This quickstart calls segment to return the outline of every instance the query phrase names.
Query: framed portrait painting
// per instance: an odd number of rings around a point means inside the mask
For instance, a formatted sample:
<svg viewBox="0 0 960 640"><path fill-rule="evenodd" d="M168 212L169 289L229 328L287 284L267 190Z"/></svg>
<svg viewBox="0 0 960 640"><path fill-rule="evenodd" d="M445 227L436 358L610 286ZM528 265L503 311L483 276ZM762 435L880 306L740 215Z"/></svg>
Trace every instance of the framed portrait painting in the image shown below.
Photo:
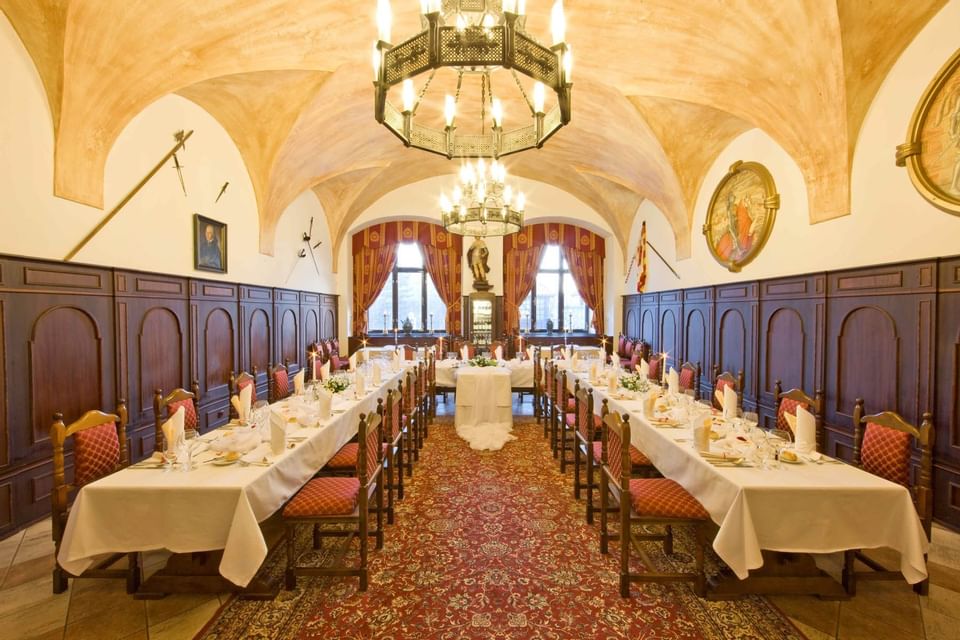
<svg viewBox="0 0 960 640"><path fill-rule="evenodd" d="M194 223L195 269L220 273L227 273L227 224L213 220L199 214L194 214Z"/></svg>
<svg viewBox="0 0 960 640"><path fill-rule="evenodd" d="M759 254L771 233L780 201L772 176L764 166L760 163L736 161L719 183L710 201L703 230L710 251L714 258L732 272L737 272Z"/></svg>
<svg viewBox="0 0 960 640"><path fill-rule="evenodd" d="M925 199L942 210L960 216L960 49L958 49L942 68L925 91L911 119L907 142L897 147L896 162L898 166L906 166L912 183Z"/></svg>

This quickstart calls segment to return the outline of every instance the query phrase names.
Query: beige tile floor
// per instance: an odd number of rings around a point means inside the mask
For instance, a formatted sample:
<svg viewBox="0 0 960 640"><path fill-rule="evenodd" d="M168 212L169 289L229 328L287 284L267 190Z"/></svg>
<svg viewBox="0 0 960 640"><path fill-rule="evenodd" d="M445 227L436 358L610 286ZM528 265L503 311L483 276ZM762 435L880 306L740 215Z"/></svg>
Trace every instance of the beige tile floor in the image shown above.
<svg viewBox="0 0 960 640"><path fill-rule="evenodd" d="M227 595L180 595L154 601L137 601L125 593L123 580L72 579L67 593L52 594L53 545L48 519L0 541L0 640L28 639L57 640L91 639L96 640L127 639L174 640L194 637L226 601ZM830 602L811 597L771 597L810 639L876 640L895 639L957 640L960 636L960 535L935 527L930 560L931 588L928 596L919 596L904 582L860 582L857 597L845 602ZM144 565L147 573L157 569L166 560L164 554L145 554ZM516 413L530 415L529 400L514 405ZM441 402L439 413L447 413Z"/></svg>

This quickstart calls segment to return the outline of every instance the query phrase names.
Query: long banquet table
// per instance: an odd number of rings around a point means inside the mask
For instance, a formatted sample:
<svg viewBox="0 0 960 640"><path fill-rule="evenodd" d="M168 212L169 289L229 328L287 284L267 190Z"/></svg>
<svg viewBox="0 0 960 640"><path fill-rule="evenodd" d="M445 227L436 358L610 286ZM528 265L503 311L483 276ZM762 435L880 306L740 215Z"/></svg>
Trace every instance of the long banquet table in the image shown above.
<svg viewBox="0 0 960 640"><path fill-rule="evenodd" d="M529 360L518 361L513 360L505 362L504 367L510 371L511 377L511 389L533 389L533 363ZM453 389L457 387L456 376L457 369L467 365L459 360L448 359L436 362L436 387L443 389Z"/></svg>
<svg viewBox="0 0 960 640"><path fill-rule="evenodd" d="M925 557L929 544L907 488L878 477L850 465L831 460L820 464L809 462L772 469L743 466L714 466L693 449L691 428L668 428L653 426L643 413L641 401L611 397L604 385L592 385L599 414L600 399L607 399L610 410L629 414L632 444L644 452L662 475L679 483L702 503L719 529L713 543L714 550L741 580L764 565L762 550L811 554L827 554L845 550L889 547L900 552L900 569L908 582L915 583L927 577ZM576 380L589 385L589 374L573 371L567 378L572 390Z"/></svg>
<svg viewBox="0 0 960 640"><path fill-rule="evenodd" d="M353 388L335 396L332 417L317 427L299 427L287 433L293 446L277 456L270 456L270 466L217 466L202 463L189 472L129 467L81 488L71 509L58 557L61 566L70 573L79 574L90 566L100 554L164 549L177 553L223 550L218 572L233 584L243 587L250 583L267 555L268 547L259 524L278 510L346 443L356 436L360 415L376 411L378 399L394 388L405 371L385 374L381 386L371 387L360 400L352 399ZM287 401L271 404L271 410L285 412ZM212 431L201 438L216 437L217 431Z"/></svg>

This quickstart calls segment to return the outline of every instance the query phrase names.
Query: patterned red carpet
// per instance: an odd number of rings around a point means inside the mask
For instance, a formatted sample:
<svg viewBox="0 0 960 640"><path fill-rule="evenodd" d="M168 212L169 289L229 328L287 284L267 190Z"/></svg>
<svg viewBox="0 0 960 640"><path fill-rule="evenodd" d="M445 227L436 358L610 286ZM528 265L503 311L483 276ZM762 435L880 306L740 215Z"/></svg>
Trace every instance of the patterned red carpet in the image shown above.
<svg viewBox="0 0 960 640"><path fill-rule="evenodd" d="M505 640L738 638L775 639L803 637L781 613L761 597L732 602L708 602L695 597L688 585L633 585L631 600L619 598L615 542L608 557L599 553L597 528L585 525L582 503L573 501L570 477L561 476L540 431L529 419L518 419L516 440L499 452L474 453L454 432L450 417L433 427L393 526L387 527L384 550L372 553L370 589L359 594L357 579L300 578L297 591L283 592L272 602L231 601L200 636L205 638L400 639L500 639ZM692 563L688 542L681 536L675 556L669 559L654 544L648 547L656 562ZM268 559L265 574L281 583L284 556L280 547ZM312 559L319 564L336 552L326 548Z"/></svg>

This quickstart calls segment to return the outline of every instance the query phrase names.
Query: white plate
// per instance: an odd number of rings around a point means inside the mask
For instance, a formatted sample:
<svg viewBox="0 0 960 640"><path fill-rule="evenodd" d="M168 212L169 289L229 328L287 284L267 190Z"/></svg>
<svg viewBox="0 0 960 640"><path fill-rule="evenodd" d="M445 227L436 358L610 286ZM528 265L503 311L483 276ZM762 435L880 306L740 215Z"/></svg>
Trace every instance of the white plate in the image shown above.
<svg viewBox="0 0 960 640"><path fill-rule="evenodd" d="M240 460L239 458L231 460L224 457L219 457L212 460L211 464L218 466L229 466L235 464Z"/></svg>

